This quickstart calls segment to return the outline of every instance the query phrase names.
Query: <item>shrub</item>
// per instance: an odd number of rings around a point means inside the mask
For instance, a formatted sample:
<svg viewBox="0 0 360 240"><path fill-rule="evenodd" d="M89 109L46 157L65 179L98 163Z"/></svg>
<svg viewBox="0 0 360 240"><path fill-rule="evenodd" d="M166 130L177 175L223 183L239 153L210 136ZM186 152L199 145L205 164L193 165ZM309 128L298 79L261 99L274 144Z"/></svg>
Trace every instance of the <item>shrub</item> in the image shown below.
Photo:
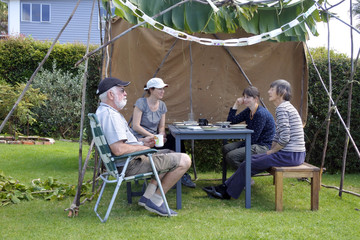
<svg viewBox="0 0 360 240"><path fill-rule="evenodd" d="M41 93L39 89L33 88L30 86L29 88L8 121L9 132L15 136L17 131L17 126L25 126L26 130L29 131L29 125L32 125L37 122L37 118L38 116L34 109L39 106L41 106L46 98L46 95ZM8 114L24 89L25 85L24 83L13 86L6 83L0 83L0 119L5 119Z"/></svg>
<svg viewBox="0 0 360 240"><path fill-rule="evenodd" d="M43 59L52 43L49 42L36 41L29 37L10 37L0 40L0 83L5 82L13 86L19 83L24 83L28 81L38 65ZM79 70L74 64L82 58L86 51L86 46L82 44L69 44L55 44L55 45L49 57L42 68L48 71L52 71L53 67L53 62L56 61L56 67L64 73L69 74L77 75ZM101 65L101 51L89 57L88 65L86 102L85 115L89 112L94 112L97 106L98 101L95 94L98 83L100 79ZM49 137L55 137L63 135L67 137L76 135L77 134L67 132L64 135L65 130L49 123L44 116L38 122L29 129L31 134L43 134ZM85 117L85 129L89 135L88 124L88 119ZM91 51L97 47L95 44L89 47ZM80 117L74 124L75 125L80 125ZM25 131L27 125L18 126ZM60 115L56 117L60 119L64 117ZM52 92L46 92L46 94L52 94ZM40 130L44 125L44 131ZM56 131L62 129L62 132ZM4 118L0 117L1 121ZM75 111L80 111L80 109Z"/></svg>
<svg viewBox="0 0 360 240"><path fill-rule="evenodd" d="M307 123L305 128L307 153L311 163L320 167L325 137L326 124L322 125L326 119L328 108L328 97L312 64L309 58L309 102ZM325 162L325 166L329 172L335 173L341 171L343 151L346 133L337 114L334 111L331 116L330 128L328 145ZM335 101L338 97L341 91L349 81L350 75L350 59L343 54L337 54L331 50L331 59L332 83L333 93L332 97ZM355 142L360 142L360 132L354 128L360 124L360 113L357 105L360 101L360 85L359 87L360 72L358 64L354 80L352 99L351 120L350 131ZM329 81L327 51L324 47L310 50L315 62L315 63L324 81L327 88L329 88ZM347 157L347 172L360 172L360 161L350 142ZM348 109L348 88L337 104L337 108L345 122ZM314 143L315 148L310 151L310 146L317 131L318 135Z"/></svg>
<svg viewBox="0 0 360 240"><path fill-rule="evenodd" d="M40 89L43 94L48 94L48 98L43 106L36 108L35 111L38 115L38 124L33 129L38 135L55 136L59 134L63 138L75 138L79 136L81 105L83 67L79 68L77 73L64 72L63 70L57 68L55 60L51 71L45 69L39 72L35 78L33 84L33 86Z"/></svg>
<svg viewBox="0 0 360 240"><path fill-rule="evenodd" d="M222 150L223 140L196 140L194 143L195 148L194 149L194 157L196 164L196 171L211 171L220 172L222 169ZM191 141L185 141L185 146L187 154L191 154Z"/></svg>

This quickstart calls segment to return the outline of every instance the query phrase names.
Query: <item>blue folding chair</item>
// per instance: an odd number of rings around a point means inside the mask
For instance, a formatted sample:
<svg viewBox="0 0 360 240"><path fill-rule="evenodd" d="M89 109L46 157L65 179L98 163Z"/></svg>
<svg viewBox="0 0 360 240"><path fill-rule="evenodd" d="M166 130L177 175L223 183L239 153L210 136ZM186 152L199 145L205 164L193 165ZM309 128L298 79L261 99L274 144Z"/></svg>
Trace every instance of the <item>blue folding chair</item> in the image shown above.
<svg viewBox="0 0 360 240"><path fill-rule="evenodd" d="M155 176L160 191L169 217L171 216L170 210L159 177L152 158L153 153L158 151L155 149L149 149L119 156L112 155L110 148L107 142L100 125L96 115L93 113L89 113L88 116L90 120L91 131L94 139L95 144L100 155L100 157L105 166L106 172L102 173L100 177L103 181L103 185L96 203L94 210L96 214L102 222L106 222L109 216L116 197L119 190L122 182L132 181L140 179L145 179L151 176ZM152 168L151 172L130 176L125 176L126 171L129 163L133 158L140 155L148 155ZM109 183L115 183L116 187L113 194L109 205L104 218L101 217L97 210L106 186ZM117 167L122 167L121 173L119 173Z"/></svg>

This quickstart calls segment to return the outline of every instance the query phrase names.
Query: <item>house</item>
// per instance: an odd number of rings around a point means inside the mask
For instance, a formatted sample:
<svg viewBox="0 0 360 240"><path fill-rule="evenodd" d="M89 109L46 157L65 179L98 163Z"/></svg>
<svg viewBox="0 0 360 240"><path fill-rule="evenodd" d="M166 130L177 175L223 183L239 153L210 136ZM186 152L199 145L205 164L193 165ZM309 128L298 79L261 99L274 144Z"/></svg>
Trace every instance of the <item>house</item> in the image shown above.
<svg viewBox="0 0 360 240"><path fill-rule="evenodd" d="M74 9L78 1L74 0L0 0L8 4L8 34L12 36L21 35L30 36L37 40L48 40L53 41L57 36L67 21ZM93 0L82 0L69 24L63 32L58 41L61 43L71 42L69 43L80 42L86 44L88 37L89 25ZM90 40L90 44L100 44L100 21L97 1L96 0L92 21ZM105 13L104 9L101 6L101 16ZM102 32L104 33L104 28Z"/></svg>

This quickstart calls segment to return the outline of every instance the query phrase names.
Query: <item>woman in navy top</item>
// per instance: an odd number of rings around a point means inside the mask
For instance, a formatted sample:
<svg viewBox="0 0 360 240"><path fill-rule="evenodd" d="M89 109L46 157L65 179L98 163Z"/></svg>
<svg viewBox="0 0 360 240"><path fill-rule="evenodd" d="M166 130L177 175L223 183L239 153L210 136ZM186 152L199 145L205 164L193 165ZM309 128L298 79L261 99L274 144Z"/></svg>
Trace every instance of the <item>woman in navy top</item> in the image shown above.
<svg viewBox="0 0 360 240"><path fill-rule="evenodd" d="M244 122L247 124L247 128L254 131L251 136L251 150L253 155L255 154L266 153L271 147L272 141L275 134L275 123L272 115L267 109L259 105L260 94L257 88L253 86L250 86L243 90L243 97L237 99L229 112L227 120L234 124ZM224 145L223 151L227 164L236 169L240 166L241 162L245 160L245 141L239 141ZM243 111L236 115L238 108L243 105L246 107Z"/></svg>

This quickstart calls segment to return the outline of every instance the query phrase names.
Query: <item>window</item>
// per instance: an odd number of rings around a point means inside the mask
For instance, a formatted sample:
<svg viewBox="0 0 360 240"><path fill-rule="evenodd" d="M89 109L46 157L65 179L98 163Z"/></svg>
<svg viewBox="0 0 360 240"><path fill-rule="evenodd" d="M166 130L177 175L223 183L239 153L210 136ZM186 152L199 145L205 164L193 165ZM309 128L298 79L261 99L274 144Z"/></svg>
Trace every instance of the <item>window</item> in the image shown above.
<svg viewBox="0 0 360 240"><path fill-rule="evenodd" d="M41 21L40 17L41 15L41 11L40 4L32 4L32 22L39 22Z"/></svg>
<svg viewBox="0 0 360 240"><path fill-rule="evenodd" d="M29 4L22 4L22 21L30 21L30 13L31 5Z"/></svg>
<svg viewBox="0 0 360 240"><path fill-rule="evenodd" d="M22 3L22 14L21 19L22 21L33 22L50 22L50 5L48 4L38 4L26 3Z"/></svg>
<svg viewBox="0 0 360 240"><path fill-rule="evenodd" d="M50 5L44 4L42 4L42 21L45 22L50 22Z"/></svg>

